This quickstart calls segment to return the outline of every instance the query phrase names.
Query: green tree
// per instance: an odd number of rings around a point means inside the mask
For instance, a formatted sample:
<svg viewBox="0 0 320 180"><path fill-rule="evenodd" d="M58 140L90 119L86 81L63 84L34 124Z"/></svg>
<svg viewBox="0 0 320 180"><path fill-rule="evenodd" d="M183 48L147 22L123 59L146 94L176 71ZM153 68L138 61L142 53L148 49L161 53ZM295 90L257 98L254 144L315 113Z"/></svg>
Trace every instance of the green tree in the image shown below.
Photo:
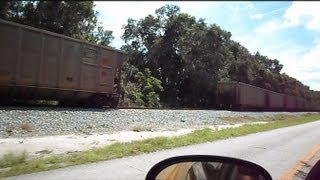
<svg viewBox="0 0 320 180"><path fill-rule="evenodd" d="M153 107L160 107L160 100L159 93L164 90L161 84L161 81L152 76L151 75L151 71L147 68L145 68L143 72L137 71L133 76L133 78L131 82L127 83L127 94L129 98L130 99L135 103L140 106Z"/></svg>
<svg viewBox="0 0 320 180"><path fill-rule="evenodd" d="M160 98L167 104L174 106L197 106L206 105L210 100L206 96L215 89L216 83L220 77L220 71L223 71L223 63L232 57L225 43L231 38L231 33L225 31L216 25L207 26L203 19L196 20L196 18L185 13L181 13L179 6L167 5L160 8L155 11L156 16L149 15L139 20L128 19L123 38L127 44L122 48L127 50L129 54L129 62L139 68L140 70L146 67L150 68L152 75L161 80L164 90Z"/></svg>
<svg viewBox="0 0 320 180"><path fill-rule="evenodd" d="M190 106L203 107L211 105L214 101L214 93L217 83L220 79L221 75L220 74L225 62L231 62L232 56L229 50L225 44L225 42L230 40L231 33L221 30L219 26L215 25L207 26L201 19L198 22L189 28L184 36L179 41L179 47L181 56L184 63L184 70L187 77L184 85L181 90L185 104Z"/></svg>
<svg viewBox="0 0 320 180"><path fill-rule="evenodd" d="M280 73L281 69L282 71L283 66L282 63L281 65L277 59L273 59L273 60L268 58L267 56L263 56L258 52L256 52L256 54L254 56L256 59L257 60L264 66L264 68L274 73Z"/></svg>
<svg viewBox="0 0 320 180"><path fill-rule="evenodd" d="M93 1L1 1L0 18L11 21L50 31L54 32L75 38L81 39L90 42L103 45L108 45L113 40L112 31L104 30L102 26L97 21L97 17L98 13L93 10L94 6Z"/></svg>

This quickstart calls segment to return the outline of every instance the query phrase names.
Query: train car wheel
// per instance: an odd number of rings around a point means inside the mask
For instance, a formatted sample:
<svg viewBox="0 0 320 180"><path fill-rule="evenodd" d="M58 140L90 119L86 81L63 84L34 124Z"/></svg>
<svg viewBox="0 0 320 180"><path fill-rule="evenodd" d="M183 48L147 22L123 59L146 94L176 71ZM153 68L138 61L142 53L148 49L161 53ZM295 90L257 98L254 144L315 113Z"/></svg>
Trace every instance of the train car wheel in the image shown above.
<svg viewBox="0 0 320 180"><path fill-rule="evenodd" d="M112 108L116 108L118 106L119 102L119 97L114 97L110 98L110 107Z"/></svg>
<svg viewBox="0 0 320 180"><path fill-rule="evenodd" d="M94 94L94 95L90 97L89 104L89 106L99 108L101 108L107 104L105 103L109 100L108 99L105 94Z"/></svg>

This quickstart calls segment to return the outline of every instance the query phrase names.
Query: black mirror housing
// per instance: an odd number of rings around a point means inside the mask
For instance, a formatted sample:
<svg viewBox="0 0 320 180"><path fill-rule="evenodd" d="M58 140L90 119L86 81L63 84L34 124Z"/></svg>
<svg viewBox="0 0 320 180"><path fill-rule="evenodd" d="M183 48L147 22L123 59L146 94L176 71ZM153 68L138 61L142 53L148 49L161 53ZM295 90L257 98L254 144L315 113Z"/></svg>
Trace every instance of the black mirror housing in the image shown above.
<svg viewBox="0 0 320 180"><path fill-rule="evenodd" d="M146 180L159 180L178 179L176 180L185 179L198 179L194 176L196 173L199 179L213 179L213 176L207 177L214 174L221 174L219 175L215 175L214 178L219 177L224 180L235 180L239 179L237 175L244 175L243 179L266 180L272 180L271 175L262 167L254 163L247 161L235 158L219 156L203 155L189 155L185 156L179 156L166 159L158 163L151 168L146 176ZM233 173L236 168L236 174L231 178L226 176L226 171L231 174L231 169ZM206 171L206 173L202 173L202 177L199 176L199 166L201 169ZM179 169L180 176L177 175L177 169ZM208 171L207 167L209 167L214 170ZM223 179L222 177L222 171L224 171ZM171 175L174 170L175 175ZM254 177L250 175L255 173ZM189 175L192 174L192 177ZM183 176L181 176L182 172ZM162 175L165 174L165 176Z"/></svg>

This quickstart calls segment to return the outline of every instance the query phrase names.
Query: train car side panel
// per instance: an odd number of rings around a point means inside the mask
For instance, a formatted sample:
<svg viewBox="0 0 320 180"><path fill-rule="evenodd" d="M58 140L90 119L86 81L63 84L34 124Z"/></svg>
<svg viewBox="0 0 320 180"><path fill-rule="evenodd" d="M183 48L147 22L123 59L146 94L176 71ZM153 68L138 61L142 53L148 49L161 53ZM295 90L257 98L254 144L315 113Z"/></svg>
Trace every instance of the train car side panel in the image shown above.
<svg viewBox="0 0 320 180"><path fill-rule="evenodd" d="M62 39L60 38L49 35L48 35L44 37L43 57L42 70L40 75L41 81L39 82L39 86L56 88L60 86L59 82L60 61L61 51L62 51L60 47L61 47Z"/></svg>
<svg viewBox="0 0 320 180"><path fill-rule="evenodd" d="M1 56L0 65L0 84L8 84L15 80L16 61L17 61L19 49L19 29L14 26L7 25L0 23L0 52Z"/></svg>
<svg viewBox="0 0 320 180"><path fill-rule="evenodd" d="M301 111L303 108L303 102L302 98L298 97L296 99L296 110Z"/></svg>
<svg viewBox="0 0 320 180"><path fill-rule="evenodd" d="M80 65L82 57L81 58L82 51L81 44L79 43L74 42L70 40L64 40L63 46L62 61L60 75L60 84L61 82L60 88L67 89L79 89L80 75Z"/></svg>
<svg viewBox="0 0 320 180"><path fill-rule="evenodd" d="M295 101L295 97L286 95L285 98L285 103L286 101L285 106L286 110L291 111L295 109L296 108L295 105L296 105Z"/></svg>
<svg viewBox="0 0 320 180"><path fill-rule="evenodd" d="M270 91L268 91L269 103L269 108L272 110L279 110L284 109L284 95L282 94Z"/></svg>
<svg viewBox="0 0 320 180"><path fill-rule="evenodd" d="M20 57L18 65L18 69L17 73L18 73L17 81L16 81L18 85L31 86L36 86L38 83L40 64L42 49L42 38L41 34L35 32L30 30L24 29L22 29L22 31Z"/></svg>
<svg viewBox="0 0 320 180"><path fill-rule="evenodd" d="M108 91L111 93L113 93L113 89L115 74L115 69L117 69L117 65L115 60L119 60L119 59L116 52L114 52L106 50L102 50L101 54L102 52L101 61L98 63L101 63L101 67L99 75L99 90L102 91ZM113 87L112 88L112 89L109 88Z"/></svg>
<svg viewBox="0 0 320 180"><path fill-rule="evenodd" d="M85 90L92 91L96 90L98 88L99 76L100 64L99 59L101 59L101 50L98 48L86 45L84 45L82 53L83 55L81 61L81 82L80 87Z"/></svg>
<svg viewBox="0 0 320 180"><path fill-rule="evenodd" d="M228 109L232 108L238 105L237 98L237 84L233 82L219 82L217 86L217 92L216 103L219 108Z"/></svg>
<svg viewBox="0 0 320 180"><path fill-rule="evenodd" d="M242 107L247 108L263 108L265 105L265 92L263 89L250 85L245 84L243 83L239 83L240 95L239 99L240 99L239 105L240 103Z"/></svg>

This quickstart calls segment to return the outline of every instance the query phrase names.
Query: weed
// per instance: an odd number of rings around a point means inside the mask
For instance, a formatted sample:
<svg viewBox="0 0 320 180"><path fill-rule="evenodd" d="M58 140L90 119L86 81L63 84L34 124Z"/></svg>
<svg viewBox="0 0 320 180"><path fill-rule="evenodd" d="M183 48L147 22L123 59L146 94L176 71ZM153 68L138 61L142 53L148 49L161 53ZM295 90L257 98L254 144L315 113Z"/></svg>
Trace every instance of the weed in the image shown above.
<svg viewBox="0 0 320 180"><path fill-rule="evenodd" d="M220 119L225 121L233 123L236 122L251 121L257 121L257 118L252 116L248 116L246 115L244 116L234 116L236 117L232 116L228 116L220 117Z"/></svg>
<svg viewBox="0 0 320 180"><path fill-rule="evenodd" d="M140 125L138 126L134 126L132 129L132 131L136 132L151 131L152 131L152 128L150 127L144 127Z"/></svg>
<svg viewBox="0 0 320 180"><path fill-rule="evenodd" d="M1 158L0 159L0 168L4 168L11 167L17 165L18 165L25 162L27 158L27 154L24 150L24 152L17 154L13 154L15 153L10 152L6 154Z"/></svg>
<svg viewBox="0 0 320 180"><path fill-rule="evenodd" d="M19 125L20 128L26 131L31 132L33 129L33 127L31 123L27 122L23 122L23 123Z"/></svg>
<svg viewBox="0 0 320 180"><path fill-rule="evenodd" d="M46 150L37 151L36 154L48 154L52 153L52 150L50 150L44 149Z"/></svg>

